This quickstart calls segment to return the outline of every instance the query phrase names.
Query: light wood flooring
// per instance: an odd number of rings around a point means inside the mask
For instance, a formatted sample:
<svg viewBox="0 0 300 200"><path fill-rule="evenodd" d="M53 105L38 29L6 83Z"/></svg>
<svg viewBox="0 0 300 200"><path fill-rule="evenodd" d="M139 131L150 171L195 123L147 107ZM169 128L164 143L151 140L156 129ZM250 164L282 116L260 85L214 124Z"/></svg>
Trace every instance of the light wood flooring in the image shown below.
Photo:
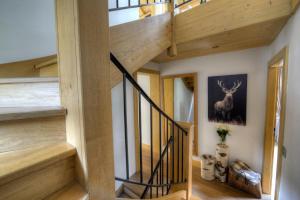
<svg viewBox="0 0 300 200"><path fill-rule="evenodd" d="M247 194L243 192L233 188L226 184L221 183L214 181L206 181L202 179L201 178L200 173L200 169L197 167L193 167L193 199L191 200L254 200L256 199ZM271 200L271 197L268 195L264 195L262 199L265 200Z"/></svg>

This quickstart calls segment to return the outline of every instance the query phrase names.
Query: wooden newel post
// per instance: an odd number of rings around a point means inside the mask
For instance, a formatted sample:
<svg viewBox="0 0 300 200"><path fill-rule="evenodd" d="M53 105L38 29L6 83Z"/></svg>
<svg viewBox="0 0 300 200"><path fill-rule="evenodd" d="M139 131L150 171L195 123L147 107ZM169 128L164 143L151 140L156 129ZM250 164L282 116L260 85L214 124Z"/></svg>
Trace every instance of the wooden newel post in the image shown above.
<svg viewBox="0 0 300 200"><path fill-rule="evenodd" d="M184 128L187 132L188 133L185 137L184 135L184 174L187 179L187 182L185 186L185 190L187 191L186 195L186 199L188 200L191 198L192 194L192 163L193 147L194 129L194 125L190 123L182 122L178 122L180 126Z"/></svg>
<svg viewBox="0 0 300 200"><path fill-rule="evenodd" d="M58 57L61 97L62 106L67 109L66 125L67 141L75 147L77 151L76 166L76 180L79 182L89 195L90 200L115 199L114 168L113 139L112 134L111 94L110 73L110 62L109 55L110 49L109 42L108 1L100 0L56 0L56 13L57 31Z"/></svg>

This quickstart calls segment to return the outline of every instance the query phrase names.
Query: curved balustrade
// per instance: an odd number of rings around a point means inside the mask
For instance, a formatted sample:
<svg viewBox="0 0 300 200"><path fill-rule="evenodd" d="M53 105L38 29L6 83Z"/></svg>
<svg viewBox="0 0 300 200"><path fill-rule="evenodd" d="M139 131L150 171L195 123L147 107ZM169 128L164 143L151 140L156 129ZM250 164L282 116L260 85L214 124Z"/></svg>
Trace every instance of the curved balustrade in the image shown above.
<svg viewBox="0 0 300 200"><path fill-rule="evenodd" d="M110 59L123 75L123 98L125 138L126 175L126 178L116 177L115 180L136 185L144 186L145 188L140 198L150 198L162 196L169 194L171 187L176 184L187 183L187 162L189 154L186 153L189 143L188 132L170 117L156 105L141 87L111 52ZM139 176L139 181L134 181L130 179L129 171L128 148L127 109L126 94L127 96L126 88L127 80L131 83L138 93L138 109L139 141L139 163L140 167ZM150 176L146 181L144 180L143 161L144 160L142 146L142 123L141 116L145 113L141 113L141 99L143 98L150 104L150 141ZM153 111L158 112L159 116L159 133L153 131ZM159 149L154 149L153 140L153 134L159 134ZM155 163L154 155L154 151L159 153L157 163ZM165 137L165 142L162 141Z"/></svg>

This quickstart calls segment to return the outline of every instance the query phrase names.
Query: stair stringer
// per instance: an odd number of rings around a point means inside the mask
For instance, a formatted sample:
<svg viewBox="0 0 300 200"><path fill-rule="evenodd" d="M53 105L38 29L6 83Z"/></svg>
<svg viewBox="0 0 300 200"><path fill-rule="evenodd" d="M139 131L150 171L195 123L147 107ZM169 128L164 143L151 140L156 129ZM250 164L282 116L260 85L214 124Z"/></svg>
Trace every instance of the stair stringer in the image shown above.
<svg viewBox="0 0 300 200"><path fill-rule="evenodd" d="M171 15L169 12L164 14L151 17L123 24L114 26L110 28L110 47L112 52L131 74L136 71L171 46ZM111 83L112 87L119 83L122 79L122 75L115 66L111 62Z"/></svg>

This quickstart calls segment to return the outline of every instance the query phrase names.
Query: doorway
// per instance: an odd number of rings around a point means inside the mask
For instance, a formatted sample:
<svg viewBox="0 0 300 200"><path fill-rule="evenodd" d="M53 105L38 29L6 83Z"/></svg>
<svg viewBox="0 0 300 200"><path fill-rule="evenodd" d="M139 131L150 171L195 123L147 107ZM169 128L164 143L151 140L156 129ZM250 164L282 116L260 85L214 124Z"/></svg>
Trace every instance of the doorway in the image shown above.
<svg viewBox="0 0 300 200"><path fill-rule="evenodd" d="M141 97L141 127L139 127L139 98L138 91L134 90L134 115L135 137L135 153L136 161L140 160L140 151L142 151L142 155L144 156L143 169L150 170L150 161L151 141L153 146L153 162L157 164L159 157L159 152L160 142L159 135L160 131L159 113L156 109L151 107L148 101L143 97ZM160 72L155 70L142 68L134 73L134 77L138 83L145 92L158 107L160 107L161 96L160 87L160 80L161 82ZM140 130L142 134L142 139L141 141L142 145L142 149L139 149L140 145L139 140L140 134ZM140 169L140 163L136 162L136 170Z"/></svg>
<svg viewBox="0 0 300 200"><path fill-rule="evenodd" d="M288 48L283 48L269 63L268 69L267 90L266 117L265 124L265 131L264 154L263 172L262 179L262 188L264 193L272 195L272 199L277 200L280 184L282 161L282 157L285 156L285 149L283 145L284 133L285 112L286 98L287 79L288 57Z"/></svg>
<svg viewBox="0 0 300 200"><path fill-rule="evenodd" d="M164 111L176 121L186 122L195 124L194 125L193 152L193 156L198 156L198 88L197 73L193 73L189 74L181 74L177 75L165 76L162 79L162 104Z"/></svg>

